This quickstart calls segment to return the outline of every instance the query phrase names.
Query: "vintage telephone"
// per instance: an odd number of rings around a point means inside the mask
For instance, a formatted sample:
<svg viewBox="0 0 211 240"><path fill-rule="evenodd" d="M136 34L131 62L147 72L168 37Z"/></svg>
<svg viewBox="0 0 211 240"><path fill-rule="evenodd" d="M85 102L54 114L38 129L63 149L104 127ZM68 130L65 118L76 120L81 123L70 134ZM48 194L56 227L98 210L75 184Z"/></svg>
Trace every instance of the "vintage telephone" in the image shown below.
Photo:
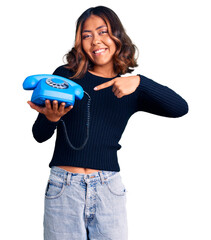
<svg viewBox="0 0 211 240"><path fill-rule="evenodd" d="M60 120L64 126L65 134L68 144L75 150L79 150L83 149L87 142L89 137L89 133L90 111L90 103L91 99L88 93L86 93L80 85L66 78L55 75L47 74L41 74L37 75L33 75L29 76L24 80L23 85L24 90L34 90L31 99L33 103L39 106L45 106L45 100L51 100L49 101L57 100L59 103L64 102L66 103L65 107L75 104L75 99L80 100L84 97L84 93L88 96L87 115L87 136L85 141L82 146L78 147L74 147L71 143L68 137L66 126L63 120Z"/></svg>
<svg viewBox="0 0 211 240"><path fill-rule="evenodd" d="M31 101L37 105L44 106L45 104L45 100L57 100L58 102L59 103L64 102L66 103L66 107L70 105L74 105L75 99L79 99L81 100L83 98L84 92L82 87L76 83L66 78L54 75L46 74L41 74L39 75L34 75L27 77L23 83L23 88L26 90L34 90L33 92Z"/></svg>

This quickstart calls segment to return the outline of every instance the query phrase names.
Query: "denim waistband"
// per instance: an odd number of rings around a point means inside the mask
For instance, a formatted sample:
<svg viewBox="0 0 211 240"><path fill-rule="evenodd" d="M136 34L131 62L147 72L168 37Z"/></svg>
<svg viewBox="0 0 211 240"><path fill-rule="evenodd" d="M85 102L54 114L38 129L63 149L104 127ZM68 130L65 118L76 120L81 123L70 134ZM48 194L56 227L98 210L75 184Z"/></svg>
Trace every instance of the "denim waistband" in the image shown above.
<svg viewBox="0 0 211 240"><path fill-rule="evenodd" d="M56 176L61 178L67 182L68 185L71 182L69 181L85 182L96 181L100 181L103 183L107 180L119 175L119 172L111 171L103 171L105 170L97 171L95 172L90 174L78 173L73 173L66 170L58 167L56 166L52 166L51 169L51 174L56 175Z"/></svg>

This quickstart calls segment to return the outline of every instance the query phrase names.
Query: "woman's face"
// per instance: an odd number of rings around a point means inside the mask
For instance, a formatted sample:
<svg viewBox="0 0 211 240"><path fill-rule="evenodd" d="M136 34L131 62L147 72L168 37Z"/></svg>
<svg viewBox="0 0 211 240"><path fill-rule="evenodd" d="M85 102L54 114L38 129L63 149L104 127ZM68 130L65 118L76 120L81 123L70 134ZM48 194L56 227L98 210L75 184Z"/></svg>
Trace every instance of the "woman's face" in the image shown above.
<svg viewBox="0 0 211 240"><path fill-rule="evenodd" d="M97 16L93 15L91 15L85 22L82 31L82 46L89 58L94 64L96 66L107 67L111 67L113 70L113 57L116 50L116 46L114 42L110 37L108 31L105 21L101 18Z"/></svg>

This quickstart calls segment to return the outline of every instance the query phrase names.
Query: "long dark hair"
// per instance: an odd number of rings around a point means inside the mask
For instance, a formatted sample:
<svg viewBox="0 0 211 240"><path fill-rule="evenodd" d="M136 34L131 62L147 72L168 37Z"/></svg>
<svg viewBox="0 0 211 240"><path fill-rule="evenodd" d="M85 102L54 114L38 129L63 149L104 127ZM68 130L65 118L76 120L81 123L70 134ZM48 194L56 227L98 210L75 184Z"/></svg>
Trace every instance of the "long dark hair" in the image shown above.
<svg viewBox="0 0 211 240"><path fill-rule="evenodd" d="M82 14L78 19L76 23L75 42L74 46L65 56L68 63L66 67L71 70L76 74L71 78L82 78L87 71L88 70L92 70L93 64L88 57L82 47L82 32L83 26L85 22L91 15L95 15L102 18L105 22L108 28L109 35L116 45L116 51L114 55L114 71L119 74L131 73L134 69L133 68L138 66L137 61L135 54L136 50L138 50L126 33L122 24L120 20L114 11L106 7L102 6L96 6L98 7L93 7L86 10Z"/></svg>

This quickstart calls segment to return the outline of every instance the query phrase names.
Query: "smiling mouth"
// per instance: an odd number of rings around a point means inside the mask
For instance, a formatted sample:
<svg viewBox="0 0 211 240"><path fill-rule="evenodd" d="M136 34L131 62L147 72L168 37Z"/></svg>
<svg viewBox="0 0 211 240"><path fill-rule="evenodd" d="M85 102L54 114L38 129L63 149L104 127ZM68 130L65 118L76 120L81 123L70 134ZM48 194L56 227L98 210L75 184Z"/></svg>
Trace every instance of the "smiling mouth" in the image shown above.
<svg viewBox="0 0 211 240"><path fill-rule="evenodd" d="M92 52L95 54L95 55L103 53L108 49L106 48L102 48L104 49L99 49Z"/></svg>

